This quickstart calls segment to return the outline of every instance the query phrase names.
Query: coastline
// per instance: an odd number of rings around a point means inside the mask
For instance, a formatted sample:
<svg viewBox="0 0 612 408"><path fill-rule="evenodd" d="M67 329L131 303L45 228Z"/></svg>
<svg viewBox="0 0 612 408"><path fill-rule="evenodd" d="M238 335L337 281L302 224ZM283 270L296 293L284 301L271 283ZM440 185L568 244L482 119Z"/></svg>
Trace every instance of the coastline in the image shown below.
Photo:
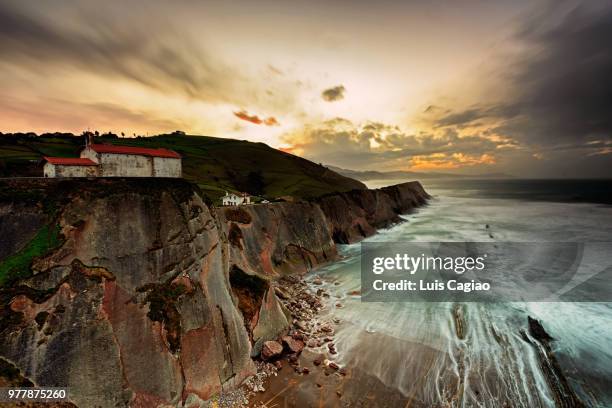
<svg viewBox="0 0 612 408"><path fill-rule="evenodd" d="M398 215L425 203L429 197L418 183L409 183L378 190L356 190L316 200L239 207L210 208L203 202L194 186L182 180L160 180L125 179L100 179L94 184L86 180L3 180L0 213L2 233L20 242L4 241L1 250L12 255L43 228L58 230L56 241L33 259L32 268L10 277L12 284L0 290L2 304L0 358L33 383L70 386L74 404L107 406L124 404L206 406L209 399L236 387L257 372L253 358L259 356L266 341L277 340L288 334L292 323L289 310L298 306L279 301L276 280L291 274L299 275L338 259L335 244L345 240L356 241L375 233L375 229L402 221ZM54 357L70 343L71 359L59 366ZM44 368L52 363L56 369L54 378ZM15 229L27 233L11 234Z"/></svg>

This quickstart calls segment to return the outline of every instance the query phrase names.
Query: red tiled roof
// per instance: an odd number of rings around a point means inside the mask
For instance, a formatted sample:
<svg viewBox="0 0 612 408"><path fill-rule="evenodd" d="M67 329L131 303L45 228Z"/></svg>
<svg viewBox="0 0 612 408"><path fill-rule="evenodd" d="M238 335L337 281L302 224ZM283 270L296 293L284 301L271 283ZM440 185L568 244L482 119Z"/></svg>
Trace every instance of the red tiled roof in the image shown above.
<svg viewBox="0 0 612 408"><path fill-rule="evenodd" d="M42 158L48 162L55 165L79 166L94 166L99 165L88 158L73 158L51 157L46 156Z"/></svg>
<svg viewBox="0 0 612 408"><path fill-rule="evenodd" d="M140 147L124 146L105 144L92 144L90 147L98 153L124 154L141 155L149 156L153 157L174 158L180 159L181 157L179 154L171 150L163 148L144 148Z"/></svg>

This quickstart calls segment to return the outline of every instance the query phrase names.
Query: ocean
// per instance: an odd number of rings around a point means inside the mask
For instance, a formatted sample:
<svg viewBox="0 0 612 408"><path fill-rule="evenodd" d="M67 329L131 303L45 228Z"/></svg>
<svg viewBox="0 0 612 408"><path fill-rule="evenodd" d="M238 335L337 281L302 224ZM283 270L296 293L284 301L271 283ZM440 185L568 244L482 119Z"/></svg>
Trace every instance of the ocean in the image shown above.
<svg viewBox="0 0 612 408"><path fill-rule="evenodd" d="M527 315L537 319L553 339L551 348L570 387L588 407L612 407L612 303L567 302L543 303L367 303L360 300L360 244L341 246L342 260L312 273L310 277L324 277L326 288L332 295L322 317L341 320L335 338L339 363L352 368L352 382L362 388L372 387L402 396L397 401L409 401L413 406L500 407L555 407L555 394L546 371L538 357L537 347L525 340L521 332L527 330ZM480 180L424 181L424 187L434 197L428 205L405 217L406 221L367 239L372 242L413 242L465 241L476 242L612 242L612 208L610 198L611 181ZM612 296L612 281L605 280L591 289ZM386 181L372 181L368 187L380 187L390 183ZM463 322L460 332L457 326L457 315ZM600 259L608 258L610 253L600 253Z"/></svg>

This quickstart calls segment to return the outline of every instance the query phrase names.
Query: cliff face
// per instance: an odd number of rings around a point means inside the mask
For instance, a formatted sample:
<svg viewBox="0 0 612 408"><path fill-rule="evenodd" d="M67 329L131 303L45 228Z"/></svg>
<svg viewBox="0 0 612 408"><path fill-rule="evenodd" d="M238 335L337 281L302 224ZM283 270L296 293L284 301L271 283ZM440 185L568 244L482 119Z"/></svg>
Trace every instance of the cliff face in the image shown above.
<svg viewBox="0 0 612 408"><path fill-rule="evenodd" d="M255 371L251 356L258 355L263 341L276 337L287 329L292 318L275 296L275 278L288 273L302 273L337 258L335 242L353 242L382 226L398 221L398 214L423 203L427 196L418 183L380 190L349 193L324 197L319 202L281 203L234 208L209 209L191 185L180 180L99 180L93 181L33 181L0 185L0 234L7 238L0 247L0 272L7 283L0 291L0 362L19 368L22 375L36 384L69 386L75 404L82 407L149 406L189 404L195 406L222 390L236 386Z"/></svg>
<svg viewBox="0 0 612 408"><path fill-rule="evenodd" d="M250 206L217 208L215 212L227 237L230 266L230 280L233 284L234 293L239 300L239 306L245 317L245 326L253 342L253 354L258 355L264 342L274 338L287 329L291 320L288 312L284 310L274 294L270 281L285 274L294 273L303 274L314 267L336 259L337 252L324 215L319 206L313 203L300 202L298 203L276 203ZM253 291L252 287L261 287L260 291Z"/></svg>
<svg viewBox="0 0 612 408"><path fill-rule="evenodd" d="M328 222L334 241L341 244L354 243L374 234L377 229L384 228L401 221L400 214L405 214L422 205L430 198L419 182L409 182L374 190L354 190L344 193L333 194L322 197L317 200Z"/></svg>
<svg viewBox="0 0 612 408"><path fill-rule="evenodd" d="M110 182L93 188L85 183L73 183L66 186L63 193L69 197L52 222L60 226L63 243L60 247L31 263L34 275L3 293L3 321L0 348L2 356L20 369L25 376L37 384L70 386L77 406L126 406L130 400L135 406L154 406L164 403L176 404L183 399L195 400L208 398L223 387L237 384L254 372L249 340L244 331L242 314L234 304L226 271L228 259L225 246L213 215L188 183L176 182L154 188L138 186L138 182Z"/></svg>

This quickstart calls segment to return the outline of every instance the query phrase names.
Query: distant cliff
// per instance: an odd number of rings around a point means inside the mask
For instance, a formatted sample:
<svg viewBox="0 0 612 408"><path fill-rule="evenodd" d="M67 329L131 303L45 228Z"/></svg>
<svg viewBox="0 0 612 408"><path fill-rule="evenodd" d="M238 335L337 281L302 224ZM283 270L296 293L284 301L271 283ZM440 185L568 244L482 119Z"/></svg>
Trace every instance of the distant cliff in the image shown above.
<svg viewBox="0 0 612 408"><path fill-rule="evenodd" d="M221 390L238 385L256 370L251 357L259 353L262 342L286 331L292 318L275 296L275 279L285 274L305 272L317 266L337 259L336 242L353 242L399 220L398 216L424 203L428 196L417 182L376 190L359 190L323 197L314 201L212 209L204 204L196 187L181 180L98 180L29 180L0 182L0 235L6 238L0 244L0 328L0 366L10 367L35 384L69 386L77 407L153 406L190 404L195 407Z"/></svg>
<svg viewBox="0 0 612 408"><path fill-rule="evenodd" d="M405 214L426 203L429 197L419 182L414 181L373 190L353 190L348 192L331 194L322 197L316 200L328 221L334 241L343 244L356 242L375 233L377 229L384 228L401 221L400 214Z"/></svg>

